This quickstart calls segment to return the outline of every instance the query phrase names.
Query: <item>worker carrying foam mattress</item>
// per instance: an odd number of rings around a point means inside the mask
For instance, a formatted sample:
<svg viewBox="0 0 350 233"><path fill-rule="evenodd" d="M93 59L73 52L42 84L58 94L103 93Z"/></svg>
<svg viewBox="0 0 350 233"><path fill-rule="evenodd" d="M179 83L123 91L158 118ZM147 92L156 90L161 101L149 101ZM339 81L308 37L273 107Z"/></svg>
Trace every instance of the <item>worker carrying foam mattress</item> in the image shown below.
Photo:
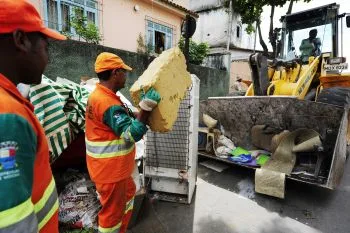
<svg viewBox="0 0 350 233"><path fill-rule="evenodd" d="M98 214L98 232L108 233L117 232L122 233L126 232L127 226L131 216L135 191L135 185L132 176L134 166L135 152L135 142L139 141L147 131L146 123L153 109L157 106L161 99L159 94L155 89L151 88L146 92L140 92L140 99L139 106L142 110L135 116L115 93L124 87L126 80L126 73L133 69L126 65L120 57L111 53L104 52L98 55L95 64L95 70L100 82L96 85L96 89L92 92L88 99L86 114L86 143L87 165L90 176L96 185L96 189L100 196L100 200L102 208Z"/></svg>
<svg viewBox="0 0 350 233"><path fill-rule="evenodd" d="M158 105L151 114L149 121L149 125L152 131L157 132L169 132L172 128L177 118L180 104L192 83L190 74L187 70L185 57L178 47L175 47L165 51L155 59L138 79L130 89L130 94L135 104L140 106L139 102L143 100L140 96L140 93L144 92L152 88L156 89L162 97L162 101Z"/></svg>

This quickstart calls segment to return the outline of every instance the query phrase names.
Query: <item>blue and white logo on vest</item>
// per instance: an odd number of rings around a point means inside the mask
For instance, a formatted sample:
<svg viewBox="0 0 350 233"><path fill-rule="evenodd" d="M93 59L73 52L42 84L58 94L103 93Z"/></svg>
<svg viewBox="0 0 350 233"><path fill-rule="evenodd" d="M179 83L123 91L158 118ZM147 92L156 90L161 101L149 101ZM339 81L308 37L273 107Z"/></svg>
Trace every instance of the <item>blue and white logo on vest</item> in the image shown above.
<svg viewBox="0 0 350 233"><path fill-rule="evenodd" d="M18 149L18 143L14 141L8 141L4 142L1 142L0 145L0 171L12 170L13 169L17 167L16 158L16 153Z"/></svg>

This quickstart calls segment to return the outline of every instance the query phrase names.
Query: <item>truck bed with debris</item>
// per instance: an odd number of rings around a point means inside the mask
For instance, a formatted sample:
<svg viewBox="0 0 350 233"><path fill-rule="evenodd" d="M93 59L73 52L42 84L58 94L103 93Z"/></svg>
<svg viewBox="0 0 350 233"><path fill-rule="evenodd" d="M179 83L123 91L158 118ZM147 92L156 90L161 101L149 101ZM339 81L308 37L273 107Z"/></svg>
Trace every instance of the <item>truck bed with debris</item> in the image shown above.
<svg viewBox="0 0 350 233"><path fill-rule="evenodd" d="M293 132L299 130L303 130L315 132L319 135L321 145L315 150L309 150L305 152L296 152L290 173L286 172L285 177L286 178L330 189L334 189L339 183L343 173L346 157L346 140L348 120L348 110L343 108L327 104L299 100L291 97L213 97L200 103L200 117L205 113L217 120L221 133L231 139L235 146L250 151L267 148L258 148L252 136L252 129L256 126L263 125L281 130L278 132L286 131ZM214 152L203 149L198 153L201 155L214 158L223 161L255 169L263 169L265 165L250 166L242 162L232 162L232 160L217 157ZM290 143L297 144L301 136L293 139ZM263 141L268 135L262 137L258 140ZM276 159L273 152L270 159ZM282 150L286 150L285 146Z"/></svg>

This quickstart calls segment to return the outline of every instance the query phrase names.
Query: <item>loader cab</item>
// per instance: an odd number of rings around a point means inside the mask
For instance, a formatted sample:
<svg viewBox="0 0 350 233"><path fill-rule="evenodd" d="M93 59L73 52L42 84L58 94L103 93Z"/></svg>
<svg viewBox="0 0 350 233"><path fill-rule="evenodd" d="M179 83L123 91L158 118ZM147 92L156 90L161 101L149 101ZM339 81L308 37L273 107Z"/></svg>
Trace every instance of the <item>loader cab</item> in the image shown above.
<svg viewBox="0 0 350 233"><path fill-rule="evenodd" d="M281 19L282 24L281 41L281 46L279 51L278 58L285 60L292 60L298 58L306 65L310 56L318 56L323 53L330 53L332 57L338 57L338 15L339 5L334 3L309 10L296 13L284 16Z"/></svg>

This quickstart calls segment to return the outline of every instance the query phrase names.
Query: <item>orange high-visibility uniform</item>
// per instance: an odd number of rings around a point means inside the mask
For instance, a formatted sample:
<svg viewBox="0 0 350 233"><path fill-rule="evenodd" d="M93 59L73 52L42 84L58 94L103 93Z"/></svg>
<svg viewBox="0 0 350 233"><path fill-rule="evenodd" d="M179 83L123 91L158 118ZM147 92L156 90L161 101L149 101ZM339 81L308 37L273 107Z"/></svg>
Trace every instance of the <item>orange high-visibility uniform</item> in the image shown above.
<svg viewBox="0 0 350 233"><path fill-rule="evenodd" d="M14 84L0 73L0 181L0 232L33 233L58 233L58 201L54 178L53 178L49 162L49 151L45 134L39 122L33 113L34 108L30 102L22 97Z"/></svg>
<svg viewBox="0 0 350 233"><path fill-rule="evenodd" d="M132 174L134 166L135 152L135 142L132 137L128 140L120 135L118 136L112 128L104 122L104 115L112 108L116 108L122 110L121 114L125 113L122 102L118 96L107 88L97 83L97 87L89 97L86 114L86 138L87 166L91 179L95 182L97 190L100 196L100 200L102 208L98 215L99 228L99 232L104 232L112 233L116 232L121 233L125 232L132 213L133 203L136 188L132 178ZM114 117L119 117L117 113ZM134 122L127 116L125 117Z"/></svg>

